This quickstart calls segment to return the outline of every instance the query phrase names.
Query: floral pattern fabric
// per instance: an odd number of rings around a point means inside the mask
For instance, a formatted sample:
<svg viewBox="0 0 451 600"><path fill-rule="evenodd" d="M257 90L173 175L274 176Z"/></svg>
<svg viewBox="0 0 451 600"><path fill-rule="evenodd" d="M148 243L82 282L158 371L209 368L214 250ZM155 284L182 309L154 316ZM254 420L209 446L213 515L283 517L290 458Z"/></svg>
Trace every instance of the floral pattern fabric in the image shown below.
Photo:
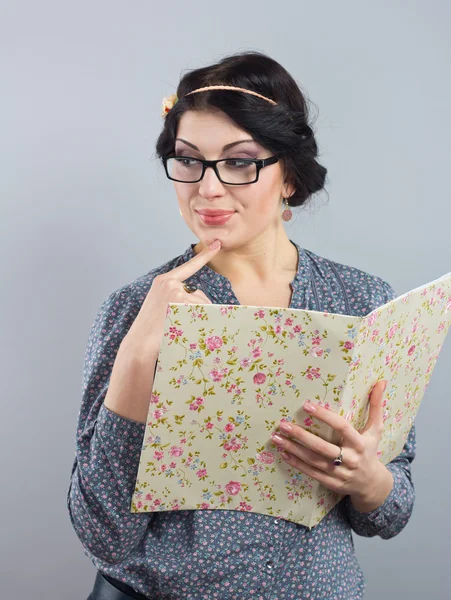
<svg viewBox="0 0 451 600"><path fill-rule="evenodd" d="M76 450L67 497L70 519L87 555L101 572L129 585L138 592L152 599L263 599L356 600L363 597L366 580L355 555L352 534L389 539L400 533L411 516L416 496L410 467L416 453L415 423L411 428L402 451L386 465L393 474L394 486L382 506L369 513L357 512L347 495L312 529L287 520L257 513L228 510L181 510L170 512L134 513L130 511L146 425L122 417L107 409L103 403L119 345L136 317L156 275L170 270L194 256L193 244L184 253L111 293L97 312L89 336L84 359L82 396L75 441ZM290 307L362 317L397 296L387 282L358 269L323 258L296 245L299 258ZM225 277L204 266L186 282L196 285L216 304L239 305L230 283Z"/></svg>

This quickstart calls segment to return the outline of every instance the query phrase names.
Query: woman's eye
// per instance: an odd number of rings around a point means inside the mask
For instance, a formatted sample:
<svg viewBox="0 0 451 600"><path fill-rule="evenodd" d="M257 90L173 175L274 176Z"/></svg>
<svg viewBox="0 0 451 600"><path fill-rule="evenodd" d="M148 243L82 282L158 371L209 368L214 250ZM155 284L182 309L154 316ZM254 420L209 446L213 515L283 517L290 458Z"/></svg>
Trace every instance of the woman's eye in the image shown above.
<svg viewBox="0 0 451 600"><path fill-rule="evenodd" d="M252 163L248 163L249 159L234 158L230 158L225 161L225 163L228 167L237 168L243 168L248 167L252 165Z"/></svg>
<svg viewBox="0 0 451 600"><path fill-rule="evenodd" d="M176 158L177 163L181 164L183 166L188 166L198 164L198 161L194 159L179 157Z"/></svg>

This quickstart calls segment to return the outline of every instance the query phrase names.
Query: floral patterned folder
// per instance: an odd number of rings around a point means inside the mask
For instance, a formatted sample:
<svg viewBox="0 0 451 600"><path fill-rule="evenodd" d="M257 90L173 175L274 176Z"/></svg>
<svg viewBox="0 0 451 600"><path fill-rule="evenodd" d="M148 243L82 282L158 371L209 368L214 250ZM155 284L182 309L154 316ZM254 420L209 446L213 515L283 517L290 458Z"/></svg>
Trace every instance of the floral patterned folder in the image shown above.
<svg viewBox="0 0 451 600"><path fill-rule="evenodd" d="M306 399L310 399L345 417L357 429L364 427L368 414L368 395L373 384L383 378L389 382L385 395L384 428L378 451L379 458L385 465L401 452L414 420L451 322L451 278L450 274L407 293L378 308L363 318L298 309L209 304L169 304L164 335L159 355L131 511L136 513L192 509L222 509L257 512L286 519L313 528L343 498L284 462L270 437L281 419L293 422L339 446L338 433L300 408Z"/></svg>

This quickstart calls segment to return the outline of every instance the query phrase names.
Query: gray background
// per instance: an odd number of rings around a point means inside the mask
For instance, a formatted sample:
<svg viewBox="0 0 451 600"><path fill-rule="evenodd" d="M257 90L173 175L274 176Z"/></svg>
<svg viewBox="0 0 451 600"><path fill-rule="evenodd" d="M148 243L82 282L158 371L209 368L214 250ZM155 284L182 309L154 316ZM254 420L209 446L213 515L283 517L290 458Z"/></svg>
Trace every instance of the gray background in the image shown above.
<svg viewBox="0 0 451 600"><path fill-rule="evenodd" d="M329 170L328 196L323 193L287 226L290 238L319 254L363 269L387 279L400 294L451 271L449 178L451 142L450 29L451 3L444 1L314 2L168 2L97 0L70 2L17 0L0 4L1 258L1 466L0 593L2 597L66 600L86 599L96 573L71 527L66 502L81 392L82 357L95 312L110 292L183 251L194 239L179 215L174 190L154 158L154 143L161 127L161 98L174 92L182 70L206 65L228 53L249 49L264 51L285 65L314 103L312 116L323 162ZM357 553L368 580L366 599L449 598L451 484L449 474L451 404L448 384L451 344L447 339L417 419L418 454L413 466L418 501L406 530L390 541L356 538Z"/></svg>

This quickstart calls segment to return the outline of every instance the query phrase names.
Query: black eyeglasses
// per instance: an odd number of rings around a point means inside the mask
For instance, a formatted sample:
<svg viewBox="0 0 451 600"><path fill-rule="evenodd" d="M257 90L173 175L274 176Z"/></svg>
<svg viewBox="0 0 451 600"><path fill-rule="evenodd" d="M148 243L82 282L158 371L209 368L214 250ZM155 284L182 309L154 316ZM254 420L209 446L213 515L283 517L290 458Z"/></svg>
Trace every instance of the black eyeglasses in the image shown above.
<svg viewBox="0 0 451 600"><path fill-rule="evenodd" d="M193 183L201 181L208 167L213 168L219 180L226 185L245 185L254 183L258 181L260 170L265 167L278 162L280 157L274 156L263 159L231 158L210 161L186 156L166 156L162 158L165 169L168 178L175 181L187 183Z"/></svg>

